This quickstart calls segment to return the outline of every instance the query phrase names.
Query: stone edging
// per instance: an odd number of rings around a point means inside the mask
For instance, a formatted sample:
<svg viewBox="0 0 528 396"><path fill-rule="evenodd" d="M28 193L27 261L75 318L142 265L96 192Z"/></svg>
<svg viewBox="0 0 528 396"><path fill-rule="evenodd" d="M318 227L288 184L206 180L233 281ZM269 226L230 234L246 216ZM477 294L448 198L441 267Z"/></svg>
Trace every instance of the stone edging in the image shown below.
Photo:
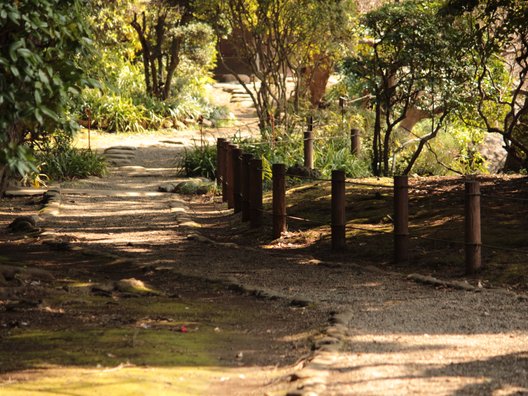
<svg viewBox="0 0 528 396"><path fill-rule="evenodd" d="M300 370L291 375L291 381L295 383L296 389L289 391L286 396L316 396L325 392L327 388L327 382L331 372L330 368L338 359L340 352L346 344L346 337L348 334L348 327L353 315L351 311L347 311L340 313L334 314L331 319L332 325L325 330L322 338L316 341L314 345L314 353L305 366Z"/></svg>
<svg viewBox="0 0 528 396"><path fill-rule="evenodd" d="M39 216L44 217L52 217L57 216L60 212L60 207L62 199L61 196L61 190L59 185L48 188L50 189L44 194L43 200L44 204L43 208L39 212Z"/></svg>

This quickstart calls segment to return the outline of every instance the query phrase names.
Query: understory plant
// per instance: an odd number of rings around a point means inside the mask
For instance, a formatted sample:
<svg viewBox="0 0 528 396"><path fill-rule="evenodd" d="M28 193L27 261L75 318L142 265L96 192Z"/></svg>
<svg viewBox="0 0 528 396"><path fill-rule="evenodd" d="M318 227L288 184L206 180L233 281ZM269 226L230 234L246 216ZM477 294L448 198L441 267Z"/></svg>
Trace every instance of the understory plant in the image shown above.
<svg viewBox="0 0 528 396"><path fill-rule="evenodd" d="M200 145L196 144L189 149L185 148L184 152L178 163L181 170L181 174L188 177L197 176L205 177L214 180L216 167L216 147L213 146L206 142L202 142Z"/></svg>
<svg viewBox="0 0 528 396"><path fill-rule="evenodd" d="M32 174L33 180L28 181L34 184L39 179L43 179L56 181L60 181L84 178L91 176L102 176L106 174L107 170L107 165L103 156L89 149L79 149L72 146L72 140L71 136L59 130L45 140L35 142L33 146L33 154L36 159L37 167L37 171Z"/></svg>
<svg viewBox="0 0 528 396"><path fill-rule="evenodd" d="M321 117L314 122L314 168L325 178L330 177L332 170L344 169L348 177L366 177L372 174L369 162L369 156L364 154L356 155L351 153L350 142L350 135L348 126L343 128L341 124L332 122L327 125L328 119ZM274 139L268 133L262 140L234 137L233 141L238 144L244 152L248 152L263 160L263 172L265 180L271 179L271 164L276 163L284 163L287 167L302 166L304 162L303 137L304 128L300 127L294 130L284 131L276 131Z"/></svg>
<svg viewBox="0 0 528 396"><path fill-rule="evenodd" d="M106 163L103 157L93 151L86 149L79 149L71 147L64 147L49 151L37 153L36 157L39 162L40 176L45 175L50 179L55 181L59 181L83 178L90 176L103 176L107 170Z"/></svg>

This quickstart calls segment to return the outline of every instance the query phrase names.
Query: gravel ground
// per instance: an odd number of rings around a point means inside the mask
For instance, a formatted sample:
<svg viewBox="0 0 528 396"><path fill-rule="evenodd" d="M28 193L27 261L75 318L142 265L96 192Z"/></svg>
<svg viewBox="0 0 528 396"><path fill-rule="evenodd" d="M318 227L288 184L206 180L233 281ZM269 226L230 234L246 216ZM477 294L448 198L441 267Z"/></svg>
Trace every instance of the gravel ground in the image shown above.
<svg viewBox="0 0 528 396"><path fill-rule="evenodd" d="M217 245L187 238L188 234L200 231L200 224L211 226L208 235L225 232L231 221L239 221L217 202L204 202L202 198L187 202L181 197L155 193L157 185L176 180L172 170L140 175L117 171L108 179L83 182L75 187L95 187L94 182L116 189L126 189L127 193L104 199L112 202L111 217L93 210L98 197L90 193L91 204L74 191L66 192L61 211L63 218L70 211L77 211L85 203L92 206L93 220L106 222L113 219L105 235L82 230L82 237L86 243L110 247L125 256L141 255L142 259L161 265L169 265L184 274L220 279L274 292L295 299L310 300L323 310L350 313L343 344L338 351L320 352L328 355L327 364L318 366L313 376L318 384L318 393L328 395L514 395L528 394L528 318L526 299L492 290L473 292L417 284L400 275L346 264L329 266L299 255ZM156 164L157 149L139 148L137 157L139 166ZM187 205L192 209L186 211L194 223L181 224L181 215ZM303 394L302 383L293 382L291 394ZM131 190L144 197L141 206L137 207L137 198L131 199ZM76 231L63 228L64 234L72 235ZM137 221L143 221L145 227L137 227ZM102 224L94 224L94 229L99 229Z"/></svg>

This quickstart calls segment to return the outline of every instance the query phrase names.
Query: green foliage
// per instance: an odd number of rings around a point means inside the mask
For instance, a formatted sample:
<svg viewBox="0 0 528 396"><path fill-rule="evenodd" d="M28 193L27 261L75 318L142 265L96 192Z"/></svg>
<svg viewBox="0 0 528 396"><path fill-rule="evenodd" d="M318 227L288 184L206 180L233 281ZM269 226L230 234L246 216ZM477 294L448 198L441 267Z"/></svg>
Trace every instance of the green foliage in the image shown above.
<svg viewBox="0 0 528 396"><path fill-rule="evenodd" d="M16 144L15 142L10 142L0 149L0 164L4 164L13 174L24 175L37 170L34 163L35 159L28 147L25 145Z"/></svg>
<svg viewBox="0 0 528 396"><path fill-rule="evenodd" d="M202 74L209 69L214 63L216 51L215 38L212 29L207 24L196 21L195 14L198 10L193 7L193 2L147 1L139 3L132 12L131 26L136 30L138 40L141 44L141 54L144 67L145 86L147 95L163 100L170 98L173 93L172 87L173 77L179 73L181 65L187 64L187 68L192 75Z"/></svg>
<svg viewBox="0 0 528 396"><path fill-rule="evenodd" d="M219 13L223 16L219 29L224 34L226 25L232 34L230 38L233 48L260 82L257 90L252 98L257 111L262 129L271 127L273 117L275 124L289 124L291 113L299 111L303 103L309 103L306 99L314 81L316 72L329 73L332 69L337 57L349 50L354 42L355 2L350 0L329 1L309 0L275 0L271 1L239 0L213 0L216 7L209 5L209 13L215 21ZM290 90L287 86L287 77L291 73L296 86L293 97L290 101ZM327 73L322 80L323 90L326 83Z"/></svg>
<svg viewBox="0 0 528 396"><path fill-rule="evenodd" d="M113 94L103 95L98 89L88 89L84 91L85 107L90 109L92 118L92 126L101 129L111 132L142 132L146 123L146 118L145 114L146 110L143 106L136 106L130 98Z"/></svg>
<svg viewBox="0 0 528 396"><path fill-rule="evenodd" d="M455 22L453 17L440 13L443 1L409 0L402 2L388 4L367 14L363 20L364 33L368 38L355 56L345 62L344 69L355 92L366 88L374 97L374 107L377 120L374 125L374 133L372 142L373 166L375 174L389 175L395 168L390 158L395 154L399 138L397 128L409 115L412 110L422 118L435 119L434 128L423 135L415 135L417 143L413 145L406 142L399 142L410 148L415 148L402 172L409 173L423 150L442 128L447 117L462 106L473 81L475 69L470 66L468 50L469 41L463 26Z"/></svg>
<svg viewBox="0 0 528 396"><path fill-rule="evenodd" d="M484 132L480 129L466 127L458 122L451 122L438 134L437 138L429 142L416 162L413 168L413 174L424 176L433 175L445 175L459 174L464 175L482 173L486 173L485 162L483 157L479 151L479 146L483 142ZM401 173L408 162L410 157L415 150L417 142L415 141L407 147L403 148L394 159L395 163L394 165L396 174ZM431 121L424 121L417 125L415 133L418 135L424 135L431 126Z"/></svg>
<svg viewBox="0 0 528 396"><path fill-rule="evenodd" d="M13 2L0 2L0 148L2 152L0 168L6 165L20 172L31 170L30 159L25 149L16 148L25 141L44 138L58 126L71 133L76 125L67 118L66 106L71 97L78 95L81 87L88 84L78 63L79 58L88 56L91 43L87 27L84 22L83 8L80 0L20 0Z"/></svg>
<svg viewBox="0 0 528 396"><path fill-rule="evenodd" d="M210 27L198 21L178 26L179 16L173 20L165 21L173 26L166 32L167 38L176 39L181 47L178 53L179 59L170 83L170 93L165 100L147 90L144 66L141 57L142 47L137 33L131 24L135 12L139 17L144 10L149 31L143 32L147 40L155 40L150 24L160 15L165 12L165 2L159 10L155 2L143 2L136 0L119 0L111 2L96 0L91 5L91 21L96 39L95 45L98 56L95 61L84 65L90 76L99 82L97 89L83 89L82 98L75 105L78 118L87 126L88 119L85 110L90 109L92 116L92 126L111 132L136 132L173 126L183 121L195 120L201 117L214 120L215 117L226 118L221 110L210 104L204 87L211 82L208 72L215 62L215 41ZM177 15L177 8L169 7L171 15ZM167 51L168 41L162 44L162 51Z"/></svg>
<svg viewBox="0 0 528 396"><path fill-rule="evenodd" d="M314 129L314 167L320 172L323 177L330 177L332 170L344 169L348 177L365 177L371 175L368 155L357 156L350 153L350 136L344 132L339 124L334 122L327 124L322 123L325 119L321 117L316 123L320 125ZM283 163L288 167L299 166L304 163L303 136L301 130L282 130L278 130L274 140L269 136L264 140L242 139L234 137L233 141L239 145L243 151L251 154L263 160L263 176L265 180L271 180L271 164L276 163Z"/></svg>
<svg viewBox="0 0 528 396"><path fill-rule="evenodd" d="M519 170L523 167L528 169L528 125L527 121L528 105L525 92L528 73L528 2L521 0L504 1L500 0L476 0L469 6L463 4L458 0L450 0L444 10L448 14L454 14L468 26L468 35L473 39L473 48L470 52L472 65L477 68L475 86L471 93L479 120L487 131L500 134L504 137L505 147L508 152L507 170Z"/></svg>
<svg viewBox="0 0 528 396"><path fill-rule="evenodd" d="M190 177L195 176L202 176L214 180L216 167L216 148L206 142L198 146L196 145L189 149L185 148L183 155L179 161L179 166L183 175Z"/></svg>
<svg viewBox="0 0 528 396"><path fill-rule="evenodd" d="M106 172L106 163L103 157L90 150L82 149L78 149L70 147L56 147L42 152L37 152L36 156L39 163L40 173L47 175L52 180L59 181L83 178L90 176L103 176Z"/></svg>

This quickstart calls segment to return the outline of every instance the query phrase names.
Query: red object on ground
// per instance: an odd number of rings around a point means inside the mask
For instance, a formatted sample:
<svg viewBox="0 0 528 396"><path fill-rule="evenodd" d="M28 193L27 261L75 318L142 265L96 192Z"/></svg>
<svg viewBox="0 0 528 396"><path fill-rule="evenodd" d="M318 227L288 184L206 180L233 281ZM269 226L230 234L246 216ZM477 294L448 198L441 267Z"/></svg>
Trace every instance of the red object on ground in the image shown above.
<svg viewBox="0 0 528 396"><path fill-rule="evenodd" d="M185 333L189 332L188 331L187 327L184 325L182 325L180 329L180 332Z"/></svg>

